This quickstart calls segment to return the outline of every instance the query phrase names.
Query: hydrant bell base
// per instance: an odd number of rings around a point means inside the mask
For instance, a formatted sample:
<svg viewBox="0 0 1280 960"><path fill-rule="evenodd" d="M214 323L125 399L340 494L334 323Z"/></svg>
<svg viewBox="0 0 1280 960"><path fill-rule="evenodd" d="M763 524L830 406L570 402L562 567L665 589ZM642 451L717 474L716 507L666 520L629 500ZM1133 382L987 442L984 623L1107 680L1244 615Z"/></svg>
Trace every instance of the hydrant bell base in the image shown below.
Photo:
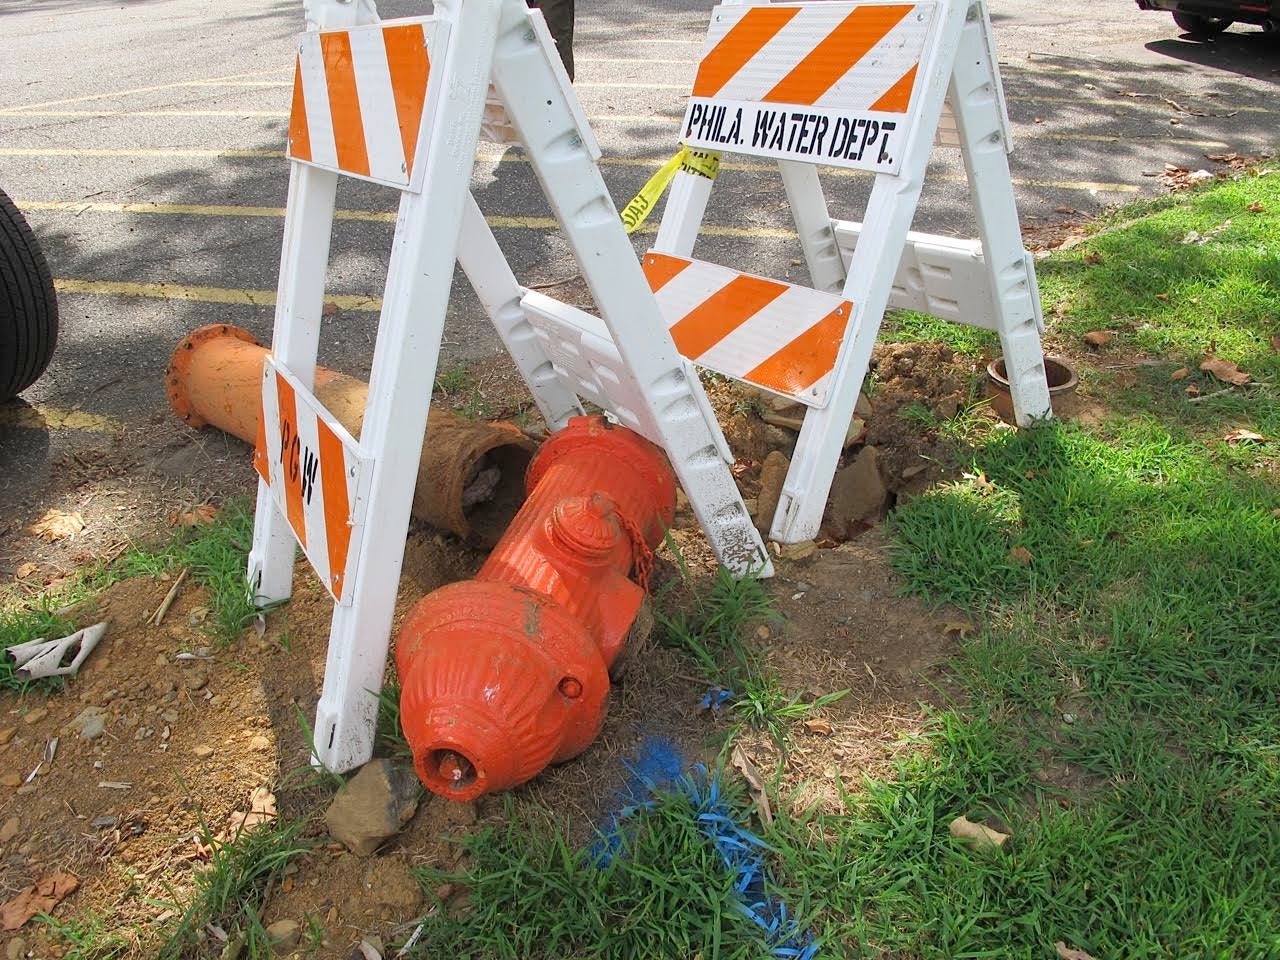
<svg viewBox="0 0 1280 960"><path fill-rule="evenodd" d="M608 674L644 601L645 589L628 575L643 576L652 550L675 514L675 480L663 452L640 436L597 417L578 417L548 441L529 467L527 500L475 579L446 586L427 596L410 611L399 631L396 656L401 683L401 724L423 784L442 796L463 800L521 785L552 763L569 760L587 748L603 726L609 686Z"/></svg>

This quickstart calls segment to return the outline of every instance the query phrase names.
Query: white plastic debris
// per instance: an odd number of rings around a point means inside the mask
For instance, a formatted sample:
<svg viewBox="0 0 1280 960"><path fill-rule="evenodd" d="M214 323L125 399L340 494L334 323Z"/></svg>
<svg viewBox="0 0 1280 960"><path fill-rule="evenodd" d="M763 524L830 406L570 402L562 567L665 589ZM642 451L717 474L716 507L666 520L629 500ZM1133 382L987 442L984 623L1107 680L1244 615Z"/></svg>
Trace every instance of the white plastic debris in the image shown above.
<svg viewBox="0 0 1280 960"><path fill-rule="evenodd" d="M30 641L10 646L4 651L17 665L17 675L20 679L31 680L54 676L75 674L90 655L105 633L109 621L104 621L59 639Z"/></svg>

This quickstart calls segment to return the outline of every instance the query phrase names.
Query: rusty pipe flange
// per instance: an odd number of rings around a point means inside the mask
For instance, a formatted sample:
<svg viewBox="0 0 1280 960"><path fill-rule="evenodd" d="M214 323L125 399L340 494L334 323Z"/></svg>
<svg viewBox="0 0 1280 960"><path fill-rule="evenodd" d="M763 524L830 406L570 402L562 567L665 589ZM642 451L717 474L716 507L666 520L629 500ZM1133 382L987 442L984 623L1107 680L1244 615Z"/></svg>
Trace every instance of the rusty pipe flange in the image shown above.
<svg viewBox="0 0 1280 960"><path fill-rule="evenodd" d="M421 469L413 500L413 513L487 548L496 544L525 498L525 473L538 446L512 424L469 420L434 409L429 419Z"/></svg>
<svg viewBox="0 0 1280 960"><path fill-rule="evenodd" d="M208 421L201 416L194 407L188 394L188 378L193 358L201 345L211 341L229 338L261 347L261 342L250 332L238 326L227 324L212 324L201 327L187 335L177 346L171 356L165 375L166 390L169 402L175 413L189 425L197 428L207 425Z"/></svg>

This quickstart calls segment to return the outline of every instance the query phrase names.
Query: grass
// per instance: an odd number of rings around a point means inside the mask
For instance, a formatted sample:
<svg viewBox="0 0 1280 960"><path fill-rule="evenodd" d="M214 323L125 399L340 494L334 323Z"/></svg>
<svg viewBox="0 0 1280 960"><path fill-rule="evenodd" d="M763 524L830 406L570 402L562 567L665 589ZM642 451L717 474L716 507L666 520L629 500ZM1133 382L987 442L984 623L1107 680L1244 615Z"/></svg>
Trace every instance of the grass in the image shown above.
<svg viewBox="0 0 1280 960"><path fill-rule="evenodd" d="M749 628L770 618L774 611L760 581L750 575L736 580L722 567L707 590L696 589L677 550L682 577L676 591L669 590L658 597L653 609L663 642L688 654L709 685L729 692L728 705L735 719L755 729L765 731L785 753L795 724L846 695L847 689L827 694L807 702L799 694L788 697L762 655L747 638Z"/></svg>
<svg viewBox="0 0 1280 960"><path fill-rule="evenodd" d="M531 960L570 957L628 960L641 957L701 957L705 960L733 960L766 956L758 929L738 909L733 876L699 825L698 810L687 794L661 794L624 821L608 857L569 845L564 826L538 811L520 810L508 802L506 822L462 839L469 866L459 874L425 869L420 875L428 894L442 883L462 884L469 891L465 912L443 906L428 915L418 956Z"/></svg>
<svg viewBox="0 0 1280 960"><path fill-rule="evenodd" d="M130 941L107 931L107 925L99 915L88 912L74 919L61 921L42 911L35 919L46 928L54 940L60 943L64 951L61 955L62 960L117 960L129 956L132 948Z"/></svg>
<svg viewBox="0 0 1280 960"><path fill-rule="evenodd" d="M267 958L273 956L273 948L260 920L261 906L270 889L277 884L289 862L309 850L313 844L302 836L307 824L305 820L266 823L240 833L228 843L214 843L206 826L204 842L213 845L214 852L207 868L197 874L194 894L184 903L164 904L180 913L154 953L157 960L174 960L208 953L209 927L216 927L225 932L229 943L242 942L242 958Z"/></svg>

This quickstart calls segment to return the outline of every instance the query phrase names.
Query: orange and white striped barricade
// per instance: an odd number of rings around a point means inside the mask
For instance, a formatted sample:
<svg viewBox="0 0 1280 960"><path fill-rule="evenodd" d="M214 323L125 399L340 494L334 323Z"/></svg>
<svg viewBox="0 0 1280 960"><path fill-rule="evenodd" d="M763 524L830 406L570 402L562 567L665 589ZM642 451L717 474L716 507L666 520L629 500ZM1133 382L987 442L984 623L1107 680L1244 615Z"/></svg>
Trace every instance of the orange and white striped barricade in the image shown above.
<svg viewBox="0 0 1280 960"><path fill-rule="evenodd" d="M1043 325L1033 261L1022 244L1007 156L1012 146L986 4L981 0L903 2L823 0L797 3L723 3L715 8L681 130L686 147L776 159L810 274L811 292L829 300L804 300L793 285L771 283L690 259L714 182L686 169L676 175L647 269L677 344L689 360L798 401L808 409L769 535L783 544L814 538L885 309L890 305L996 331L1000 337L1019 424L1052 415L1040 341ZM909 232L936 136L938 145L961 149L980 237L966 240ZM862 223L832 219L818 176L821 165L874 173L874 183ZM838 301L848 311L842 316L821 309Z"/></svg>
<svg viewBox="0 0 1280 960"><path fill-rule="evenodd" d="M298 543L335 601L324 681L314 729L316 761L335 771L348 771L370 757L409 518L455 262L460 261L551 429L560 429L587 399L664 449L719 560L737 574L771 575L768 555L730 473L731 456L692 366L676 349L623 226L598 211L615 209L597 165L600 153L541 15L520 0L436 0L433 16L380 23L370 0L317 0L307 6L308 29L299 40L289 139L291 169L272 352L264 370L262 428L255 456L260 482L248 576L256 604L263 606L289 598ZM361 436L351 437L312 395L338 176L370 180L401 192ZM468 188L488 99L491 121L495 97L505 114L505 128L521 142L600 308L599 318L520 286Z"/></svg>

